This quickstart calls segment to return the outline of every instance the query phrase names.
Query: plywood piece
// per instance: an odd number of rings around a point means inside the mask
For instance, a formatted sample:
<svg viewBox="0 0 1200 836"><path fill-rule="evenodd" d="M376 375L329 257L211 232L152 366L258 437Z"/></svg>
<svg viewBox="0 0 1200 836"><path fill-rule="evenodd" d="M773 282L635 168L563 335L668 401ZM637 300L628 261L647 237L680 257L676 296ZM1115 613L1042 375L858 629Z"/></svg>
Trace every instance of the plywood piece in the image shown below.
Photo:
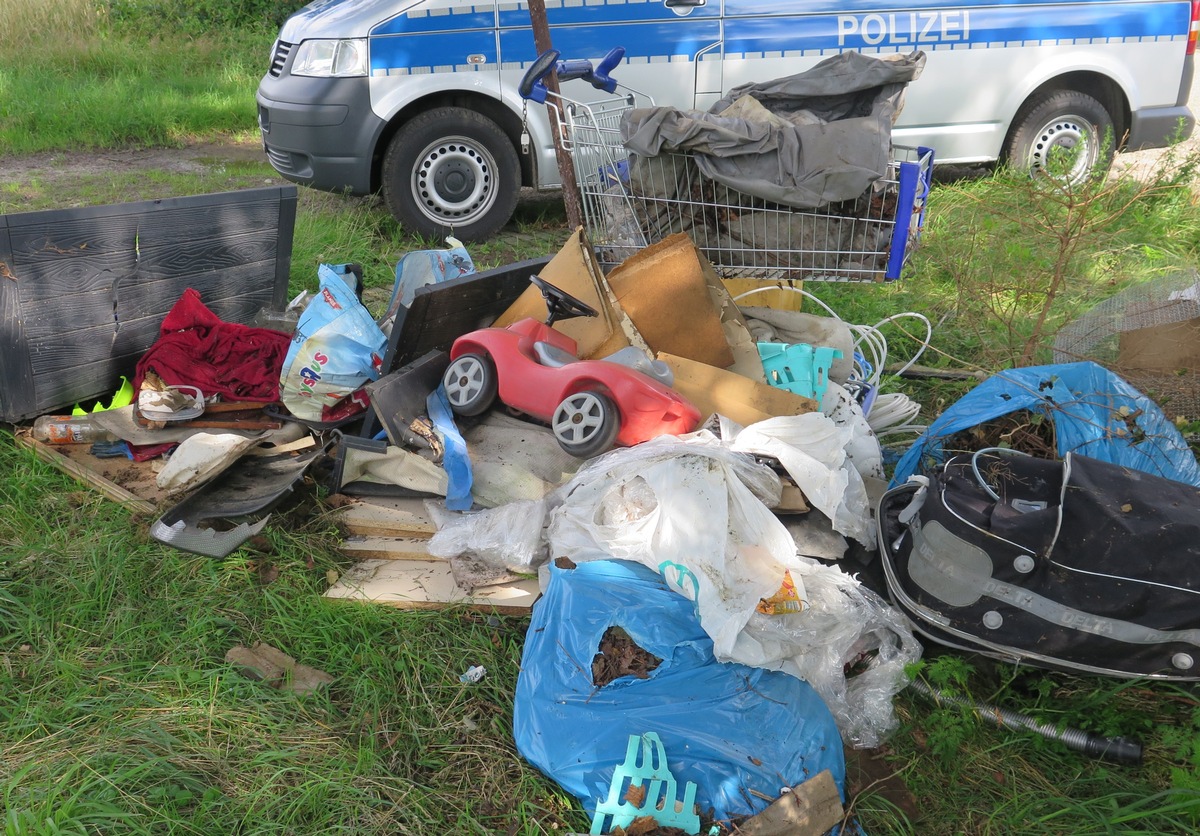
<svg viewBox="0 0 1200 836"><path fill-rule="evenodd" d="M424 506L424 500L413 498L364 497L351 500L336 510L334 516L348 534L361 537L428 538L436 532L438 526L429 518Z"/></svg>
<svg viewBox="0 0 1200 836"><path fill-rule="evenodd" d="M722 368L732 366L735 359L725 336L719 310L710 295L700 253L688 235L678 233L640 251L612 270L607 279L618 302L653 352L664 352Z"/></svg>
<svg viewBox="0 0 1200 836"><path fill-rule="evenodd" d="M837 786L829 769L822 772L783 795L763 811L744 822L737 831L746 836L821 836L843 820L843 810Z"/></svg>
<svg viewBox="0 0 1200 836"><path fill-rule="evenodd" d="M751 379L732 372L672 355L660 353L657 358L670 365L675 377L673 388L694 404L703 416L722 414L744 427L775 416L804 414L818 409L816 401Z"/></svg>
<svg viewBox="0 0 1200 836"><path fill-rule="evenodd" d="M435 559L428 550L429 538L417 537L352 536L344 539L339 549L345 555L362 560L374 559L391 560L426 560Z"/></svg>
<svg viewBox="0 0 1200 836"><path fill-rule="evenodd" d="M463 590L455 581L448 562L440 560L419 561L365 560L350 568L325 593L325 598L371 602L407 609L437 609L452 605L463 605L514 614L526 614L540 592L536 578L479 588L473 591Z"/></svg>
<svg viewBox="0 0 1200 836"><path fill-rule="evenodd" d="M109 498L132 511L149 514L156 512L156 503L163 497L155 482L155 476L148 463L133 462L125 458L104 459L90 455L88 444L48 445L34 439L26 432L15 433L17 443L33 451L37 457L76 479L96 489Z"/></svg>

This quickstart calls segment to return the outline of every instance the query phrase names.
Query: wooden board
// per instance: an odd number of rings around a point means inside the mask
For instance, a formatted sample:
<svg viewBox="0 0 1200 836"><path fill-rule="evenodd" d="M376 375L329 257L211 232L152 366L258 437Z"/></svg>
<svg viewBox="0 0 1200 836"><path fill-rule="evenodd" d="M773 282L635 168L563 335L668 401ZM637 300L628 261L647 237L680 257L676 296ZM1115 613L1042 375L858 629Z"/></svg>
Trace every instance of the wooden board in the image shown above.
<svg viewBox="0 0 1200 836"><path fill-rule="evenodd" d="M429 539L424 537L366 537L352 536L344 539L339 548L342 554L360 560L378 559L383 560L439 560L428 551Z"/></svg>
<svg viewBox="0 0 1200 836"><path fill-rule="evenodd" d="M404 609L436 609L451 605L463 605L512 614L526 614L539 594L537 579L521 580L517 582L484 587L468 592L457 585L446 560L366 560L355 565L340 577L325 593L325 598L372 602Z"/></svg>
<svg viewBox="0 0 1200 836"><path fill-rule="evenodd" d="M14 422L112 393L122 375L131 377L138 358L157 340L162 319L189 286L198 290L205 305L225 321L247 325L264 305L280 308L286 303L297 196L295 185L102 206L0 215L0 409L0 420Z"/></svg>
<svg viewBox="0 0 1200 836"><path fill-rule="evenodd" d="M134 462L125 458L104 459L90 455L88 444L48 445L33 439L25 430L15 433L15 439L18 444L31 450L41 459L76 479L92 487L114 501L135 512L151 514L155 512L163 497L163 492L157 487L154 473L149 462Z"/></svg>
<svg viewBox="0 0 1200 836"><path fill-rule="evenodd" d="M342 499L343 504L333 513L347 535L361 537L388 537L429 538L438 530L426 513L423 500L413 498L359 497Z"/></svg>

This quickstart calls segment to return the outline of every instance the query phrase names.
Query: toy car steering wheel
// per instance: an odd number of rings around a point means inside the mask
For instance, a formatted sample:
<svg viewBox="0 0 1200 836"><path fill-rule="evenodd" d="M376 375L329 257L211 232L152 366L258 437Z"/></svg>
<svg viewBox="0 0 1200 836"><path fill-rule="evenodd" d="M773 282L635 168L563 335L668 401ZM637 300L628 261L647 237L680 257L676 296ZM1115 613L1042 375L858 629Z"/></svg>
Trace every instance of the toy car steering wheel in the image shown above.
<svg viewBox="0 0 1200 836"><path fill-rule="evenodd" d="M550 327L556 321L583 316L595 317L599 315L598 311L586 303L546 281L539 276L533 274L529 279L541 292L548 311L546 323Z"/></svg>

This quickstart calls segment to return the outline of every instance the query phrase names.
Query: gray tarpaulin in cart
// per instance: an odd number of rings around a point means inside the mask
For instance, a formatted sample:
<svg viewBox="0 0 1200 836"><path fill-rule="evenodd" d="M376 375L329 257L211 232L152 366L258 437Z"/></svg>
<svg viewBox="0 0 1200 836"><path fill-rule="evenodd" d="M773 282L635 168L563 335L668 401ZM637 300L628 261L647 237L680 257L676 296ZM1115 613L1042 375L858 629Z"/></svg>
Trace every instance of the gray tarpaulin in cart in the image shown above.
<svg viewBox="0 0 1200 836"><path fill-rule="evenodd" d="M738 86L706 113L665 107L634 109L622 124L622 139L630 152L647 158L674 151L691 155L702 174L735 190L801 210L856 198L886 173L892 160L891 132L907 83L918 78L925 63L925 53L917 52L876 57L848 51L824 60L806 72L771 81Z"/></svg>

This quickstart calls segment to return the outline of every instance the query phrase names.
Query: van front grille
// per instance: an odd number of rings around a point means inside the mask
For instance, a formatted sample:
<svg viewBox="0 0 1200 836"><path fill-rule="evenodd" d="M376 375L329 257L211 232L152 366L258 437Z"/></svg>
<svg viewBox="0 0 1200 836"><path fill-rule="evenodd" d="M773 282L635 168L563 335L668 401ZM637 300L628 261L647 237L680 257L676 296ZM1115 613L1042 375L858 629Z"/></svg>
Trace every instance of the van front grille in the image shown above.
<svg viewBox="0 0 1200 836"><path fill-rule="evenodd" d="M281 41L276 41L269 72L272 77L279 77L294 45Z"/></svg>

